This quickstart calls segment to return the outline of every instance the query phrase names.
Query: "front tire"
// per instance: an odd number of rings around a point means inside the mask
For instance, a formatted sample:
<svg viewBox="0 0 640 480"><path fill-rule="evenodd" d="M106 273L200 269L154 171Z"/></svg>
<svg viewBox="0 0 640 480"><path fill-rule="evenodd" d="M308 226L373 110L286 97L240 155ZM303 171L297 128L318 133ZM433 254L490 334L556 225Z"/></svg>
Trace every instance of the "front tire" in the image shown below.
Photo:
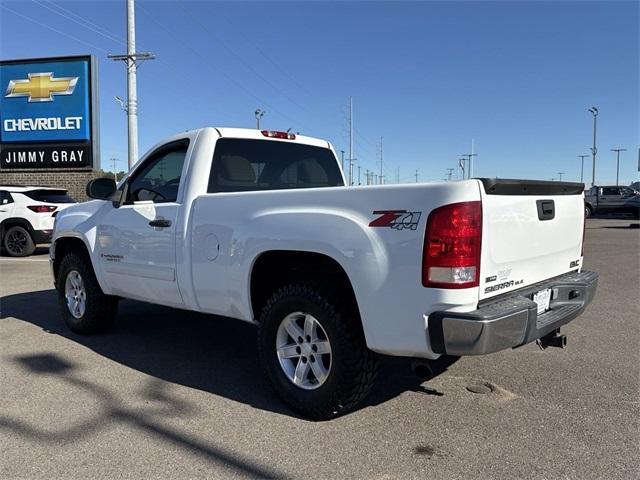
<svg viewBox="0 0 640 480"><path fill-rule="evenodd" d="M272 386L284 402L299 413L317 420L326 420L350 411L368 394L375 380L377 369L377 362L374 354L367 349L357 311L354 307L337 301L338 295L331 295L309 285L301 283L285 286L276 291L264 307L260 320L258 347L261 364Z"/></svg>
<svg viewBox="0 0 640 480"><path fill-rule="evenodd" d="M35 250L35 244L28 230L21 226L13 226L8 228L3 237L3 246L6 253L12 257L23 257L31 255Z"/></svg>
<svg viewBox="0 0 640 480"><path fill-rule="evenodd" d="M97 333L106 330L112 323L117 311L117 298L104 294L96 278L89 260L86 256L68 252L63 258L58 269L57 283L58 299L63 319L70 330L76 333L83 334Z"/></svg>

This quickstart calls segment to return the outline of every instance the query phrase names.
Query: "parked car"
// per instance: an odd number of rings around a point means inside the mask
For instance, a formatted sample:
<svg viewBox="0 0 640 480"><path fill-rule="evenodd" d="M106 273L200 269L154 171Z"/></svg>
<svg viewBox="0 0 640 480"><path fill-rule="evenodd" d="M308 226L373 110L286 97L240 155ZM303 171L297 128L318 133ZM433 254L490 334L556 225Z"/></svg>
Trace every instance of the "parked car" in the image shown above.
<svg viewBox="0 0 640 480"><path fill-rule="evenodd" d="M0 185L0 244L5 254L15 257L21 257L30 255L34 252L36 245L49 243L53 231L54 217L62 210L75 203L65 189L36 186Z"/></svg>
<svg viewBox="0 0 640 480"><path fill-rule="evenodd" d="M433 360L443 355L481 355L538 341L542 347L565 345L558 328L579 316L595 294L598 274L582 270L583 216L583 183L483 179L422 184L347 187L330 142L290 133L227 128L205 128L176 135L156 145L134 167L116 189L114 181L100 178L89 183L86 193L95 200L69 208L57 216L50 256L62 317L73 332L92 333L106 329L115 317L119 298L130 298L177 308L226 316L258 324L258 356L268 379L281 398L293 408L315 419L326 419L351 410L366 396L376 378L376 353Z"/></svg>
<svg viewBox="0 0 640 480"><path fill-rule="evenodd" d="M585 196L585 216L589 217L594 214L621 213L628 213L636 216L640 216L640 194L632 188L627 186L594 186L589 189Z"/></svg>

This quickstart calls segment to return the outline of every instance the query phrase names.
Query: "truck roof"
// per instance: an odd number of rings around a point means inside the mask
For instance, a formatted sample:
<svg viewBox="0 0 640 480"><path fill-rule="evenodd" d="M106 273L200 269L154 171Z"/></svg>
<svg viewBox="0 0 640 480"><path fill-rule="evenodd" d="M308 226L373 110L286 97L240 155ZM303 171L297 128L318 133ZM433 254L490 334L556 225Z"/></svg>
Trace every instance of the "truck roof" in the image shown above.
<svg viewBox="0 0 640 480"><path fill-rule="evenodd" d="M215 129L222 138L239 138L248 139L269 140L294 143L303 144L325 148L331 148L331 144L326 140L298 134L300 133L290 132L295 134L295 139L281 139L267 136L261 132L268 132L272 130L263 130L242 128L224 127L211 127ZM279 132L287 133L288 132L280 131Z"/></svg>
<svg viewBox="0 0 640 480"><path fill-rule="evenodd" d="M35 190L55 190L60 191L62 190L67 191L67 189L47 186L29 185L4 184L0 184L0 190L6 190L12 192L18 193Z"/></svg>

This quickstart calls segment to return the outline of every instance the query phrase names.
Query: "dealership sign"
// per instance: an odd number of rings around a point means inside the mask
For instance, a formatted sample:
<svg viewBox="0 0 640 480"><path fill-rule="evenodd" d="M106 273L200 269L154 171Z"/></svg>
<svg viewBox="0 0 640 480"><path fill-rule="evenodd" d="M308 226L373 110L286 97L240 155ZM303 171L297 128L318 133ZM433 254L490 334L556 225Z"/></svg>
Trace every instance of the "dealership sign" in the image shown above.
<svg viewBox="0 0 640 480"><path fill-rule="evenodd" d="M95 62L92 56L70 57L4 61L0 62L0 169L29 168L88 168L92 166L97 153L97 113L94 98L96 94L95 81Z"/></svg>

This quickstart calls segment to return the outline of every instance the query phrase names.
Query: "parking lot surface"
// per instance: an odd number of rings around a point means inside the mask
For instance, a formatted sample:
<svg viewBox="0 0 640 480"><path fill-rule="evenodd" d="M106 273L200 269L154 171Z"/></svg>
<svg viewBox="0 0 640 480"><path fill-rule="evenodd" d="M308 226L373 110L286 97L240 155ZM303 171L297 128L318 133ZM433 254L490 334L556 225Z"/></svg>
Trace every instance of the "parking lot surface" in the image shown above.
<svg viewBox="0 0 640 480"><path fill-rule="evenodd" d="M105 334L83 338L68 331L60 319L45 249L27 259L0 258L0 479L168 478L348 478L385 479L528 478L586 478L627 479L640 477L640 229L629 229L630 220L589 219L586 226L585 267L600 273L598 294L587 312L562 330L568 337L568 348L541 350L534 344L488 356L441 360L437 376L425 383L413 376L405 360L384 359L375 390L360 410L329 422L310 422L284 408L262 377L256 353L254 327L234 320L196 314L124 300L114 329ZM476 384L489 393L473 393L466 388Z"/></svg>

